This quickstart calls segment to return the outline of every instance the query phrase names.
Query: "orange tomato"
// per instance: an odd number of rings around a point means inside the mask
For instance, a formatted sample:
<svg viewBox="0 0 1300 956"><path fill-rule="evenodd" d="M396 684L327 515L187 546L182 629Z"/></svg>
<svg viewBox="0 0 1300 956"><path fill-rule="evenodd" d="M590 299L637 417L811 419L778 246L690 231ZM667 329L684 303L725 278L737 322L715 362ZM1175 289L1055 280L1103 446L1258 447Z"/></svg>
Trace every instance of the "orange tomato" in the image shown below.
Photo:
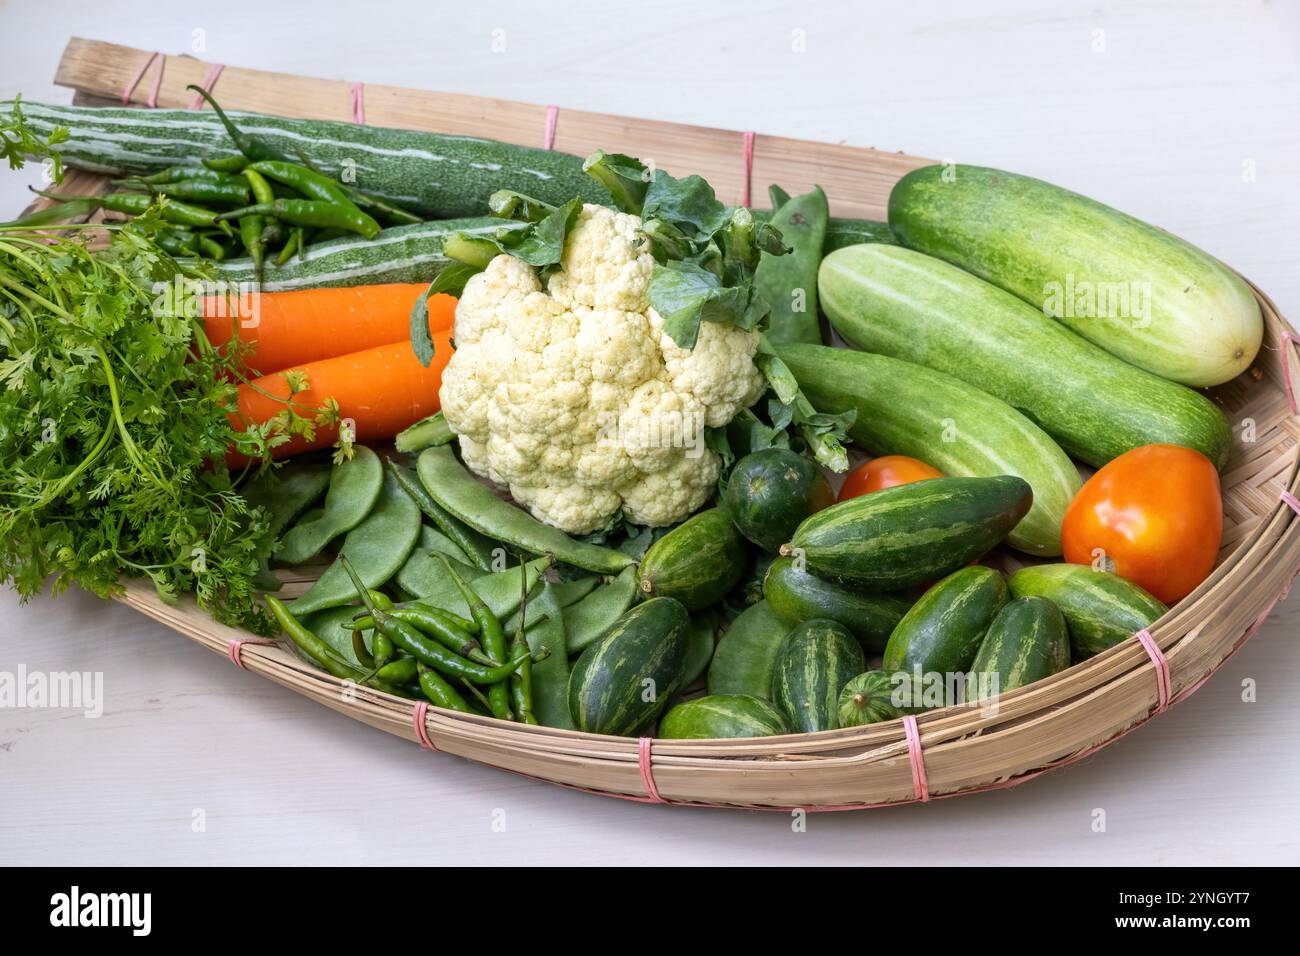
<svg viewBox="0 0 1300 956"><path fill-rule="evenodd" d="M1220 546L1223 516L1219 476L1212 462L1198 451L1175 445L1161 444L1138 447L1109 462L1084 484L1067 509L1062 528L1064 555L1069 563L1092 564L1101 551L1116 574L1135 583L1169 605L1188 595L1212 571Z"/></svg>
<svg viewBox="0 0 1300 956"><path fill-rule="evenodd" d="M870 460L851 471L841 487L837 500L841 502L872 492L899 485L932 478L943 477L942 473L925 463L910 457L891 455Z"/></svg>

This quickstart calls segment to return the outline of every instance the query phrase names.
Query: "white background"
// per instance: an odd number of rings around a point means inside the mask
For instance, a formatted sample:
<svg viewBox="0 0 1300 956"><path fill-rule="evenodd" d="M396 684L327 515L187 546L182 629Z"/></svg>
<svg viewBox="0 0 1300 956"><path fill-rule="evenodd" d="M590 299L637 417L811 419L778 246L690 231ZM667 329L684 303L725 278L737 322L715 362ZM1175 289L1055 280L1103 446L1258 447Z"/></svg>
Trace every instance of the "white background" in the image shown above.
<svg viewBox="0 0 1300 956"><path fill-rule="evenodd" d="M1291 2L730 3L669 0L643 3L308 3L225 0L220 3L10 2L0 3L0 95L66 102L71 93L49 83L69 33L175 53L189 52L195 30L205 30L207 60L327 77L448 90L891 149L1015 169L1071 187L1182 234L1235 266L1272 295L1285 313L1300 319L1300 13ZM576 794L421 750L305 702L123 608L76 593L22 607L6 591L0 594L0 667L103 671L107 710L98 721L67 711L0 710L0 863L865 863L1300 863L1300 780L1294 735L1300 710L1300 601L1294 599L1191 701L1083 764L1009 791L881 811L816 816L797 834L786 816L640 806ZM0 213L24 206L26 176L0 172ZM1258 702L1240 700L1245 679L1257 681ZM1092 832L1095 808L1106 810L1107 832ZM791 52L795 30L806 31L806 53ZM489 50L495 29L505 30L506 51ZM206 830L194 833L195 811L205 813Z"/></svg>

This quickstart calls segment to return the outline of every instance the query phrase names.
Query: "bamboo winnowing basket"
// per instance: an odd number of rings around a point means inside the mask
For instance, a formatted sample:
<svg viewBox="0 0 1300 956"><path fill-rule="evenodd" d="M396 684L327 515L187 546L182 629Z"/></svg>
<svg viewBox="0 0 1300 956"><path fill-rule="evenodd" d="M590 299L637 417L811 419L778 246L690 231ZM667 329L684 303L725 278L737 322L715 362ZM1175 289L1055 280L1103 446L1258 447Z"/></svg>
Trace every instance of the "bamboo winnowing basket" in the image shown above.
<svg viewBox="0 0 1300 956"><path fill-rule="evenodd" d="M1160 710L1153 658L1133 639L1062 673L1000 697L996 714L968 706L929 712L917 718L918 746L910 746L901 720L811 735L724 741L642 741L520 725L445 711L345 684L307 664L280 644L250 643L251 635L217 624L191 603L166 606L147 583L131 581L120 600L255 672L381 730L486 764L606 795L665 802L759 808L853 809L1008 786L1081 758L1121 736ZM1300 494L1296 452L1300 426L1290 385L1300 373L1294 335L1266 295L1255 289L1266 320L1265 343L1254 368L1212 393L1233 422L1236 445L1223 477L1225 525L1220 562L1208 579L1149 630L1169 664L1171 703L1192 692L1257 629L1300 571L1300 518L1282 499L1283 493ZM598 147L651 158L663 169L704 174L726 202L742 202L751 183L779 182L795 193L818 183L826 189L835 215L883 219L891 184L925 160L901 154L628 118L476 97L370 85L360 91L368 123L473 135L585 154ZM224 106L312 118L353 119L355 90L352 84L226 67L217 81ZM148 51L73 38L65 52L55 81L75 88L82 99L119 98L151 55ZM165 66L156 105L184 108L193 97L184 87L212 77L212 65L186 57L157 57L129 97L138 104L147 100L160 62Z"/></svg>

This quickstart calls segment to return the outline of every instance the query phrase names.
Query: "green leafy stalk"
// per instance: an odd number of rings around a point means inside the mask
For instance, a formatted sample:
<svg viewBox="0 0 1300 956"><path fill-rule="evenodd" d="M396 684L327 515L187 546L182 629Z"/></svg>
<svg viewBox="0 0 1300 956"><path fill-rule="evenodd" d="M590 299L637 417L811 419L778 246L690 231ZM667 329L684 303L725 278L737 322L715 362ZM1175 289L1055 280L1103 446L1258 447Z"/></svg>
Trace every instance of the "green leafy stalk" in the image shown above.
<svg viewBox="0 0 1300 956"><path fill-rule="evenodd" d="M764 335L754 361L767 380L778 401L788 407L788 424L794 428L816 461L833 471L841 473L848 469L848 456L844 446L848 441L847 433L856 419L855 409L836 414L819 412L802 392L795 377L788 367L777 355Z"/></svg>

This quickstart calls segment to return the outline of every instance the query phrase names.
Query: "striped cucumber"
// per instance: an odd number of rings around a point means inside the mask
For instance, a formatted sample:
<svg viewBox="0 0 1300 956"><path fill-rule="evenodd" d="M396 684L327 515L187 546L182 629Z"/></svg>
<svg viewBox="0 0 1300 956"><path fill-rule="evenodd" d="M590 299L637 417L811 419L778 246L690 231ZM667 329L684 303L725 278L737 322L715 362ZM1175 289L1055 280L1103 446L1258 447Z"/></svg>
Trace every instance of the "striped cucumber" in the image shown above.
<svg viewBox="0 0 1300 956"><path fill-rule="evenodd" d="M666 739L710 739L772 736L787 733L789 729L783 716L769 701L749 695L710 695L676 705L665 714L659 724L657 736Z"/></svg>
<svg viewBox="0 0 1300 956"><path fill-rule="evenodd" d="M899 454L919 458L950 476L1017 475L1033 488L1032 508L1007 539L1013 547L1041 557L1061 554L1060 527L1066 510L1081 484L1077 468L1048 434L1011 406L956 378L923 367L884 356L849 350L805 345L780 346L779 354L795 375L806 396L819 409L830 412L858 411L851 435L855 443L876 454Z"/></svg>
<svg viewBox="0 0 1300 956"><path fill-rule="evenodd" d="M1064 617L1069 631L1073 658L1077 662L1092 656L1132 636L1138 631L1149 626L1169 609L1164 604L1138 586L1110 572L1095 570L1089 566L1063 563L1024 567L1010 576L1009 585L1014 597L1042 597L1054 602Z"/></svg>
<svg viewBox="0 0 1300 956"><path fill-rule="evenodd" d="M759 601L739 614L718 641L708 672L708 690L710 694L739 694L768 698L771 692L772 680L779 649L792 628L778 617L766 601Z"/></svg>
<svg viewBox="0 0 1300 956"><path fill-rule="evenodd" d="M486 217L464 218L383 229L374 240L348 236L312 244L299 256L295 256L283 265L266 264L261 289L268 292L327 287L342 287L381 283L429 283L450 261L442 252L444 240L458 232L478 235L489 234L501 228L501 220ZM257 280L253 261L246 257L211 263L215 278L229 283L251 283Z"/></svg>
<svg viewBox="0 0 1300 956"><path fill-rule="evenodd" d="M998 571L982 566L962 568L938 582L925 593L908 612L893 633L884 652L883 669L890 673L902 671L949 675L968 672L975 658L985 634L995 617L1008 600L1008 584Z"/></svg>
<svg viewBox="0 0 1300 956"><path fill-rule="evenodd" d="M837 712L838 727L845 728L895 719L903 715L904 711L895 704L895 683L892 675L881 670L865 672L854 677L844 685L839 696Z"/></svg>
<svg viewBox="0 0 1300 956"><path fill-rule="evenodd" d="M501 189L515 190L551 204L562 204L578 195L588 202L608 202L607 192L582 170L581 158L564 153L513 145L481 138L378 127L335 121L294 119L231 110L230 119L246 134L290 159L303 152L321 172L346 179L360 189L433 219L487 215L490 194ZM32 129L43 137L59 125L69 128L69 138L57 146L67 164L102 173L150 172L178 164L192 164L234 153L230 138L212 111L62 106L23 102L22 107ZM0 112L8 113L10 103L0 103Z"/></svg>
<svg viewBox="0 0 1300 956"><path fill-rule="evenodd" d="M748 551L725 508L715 507L698 513L659 539L650 547L640 565L640 588L647 596L666 596L678 600L690 610L701 609L717 601L739 581L745 570Z"/></svg>
<svg viewBox="0 0 1300 956"><path fill-rule="evenodd" d="M671 598L652 598L629 611L604 638L586 648L571 670L568 687L569 708L576 728L584 732L628 736L655 717L681 687L688 649L689 615L681 603Z"/></svg>
<svg viewBox="0 0 1300 956"><path fill-rule="evenodd" d="M913 602L901 596L889 594L861 594L814 575L801 567L791 557L780 557L771 563L764 580L763 591L765 600L780 618L790 626L814 619L833 620L848 628L858 639L867 654L881 654L891 634Z"/></svg>
<svg viewBox="0 0 1300 956"><path fill-rule="evenodd" d="M819 279L823 305L837 333L857 348L921 364L961 379L1005 401L1035 422L1074 457L1098 467L1134 447L1161 442L1196 448L1222 468L1233 440L1225 415L1207 397L1119 360L1013 295L939 259L901 247L861 246L838 251L823 261Z"/></svg>
<svg viewBox="0 0 1300 956"><path fill-rule="evenodd" d="M771 699L784 714L794 732L812 732L834 729L839 725L837 715L840 691L851 678L865 670L865 659L857 641L847 629L833 621L813 620L799 625L790 632L780 647L773 676Z"/></svg>
<svg viewBox="0 0 1300 956"><path fill-rule="evenodd" d="M749 540L767 550L774 551L787 541L799 523L813 513L835 502L835 492L819 466L809 458L785 448L767 448L747 454L734 465L720 500L738 530Z"/></svg>
<svg viewBox="0 0 1300 956"><path fill-rule="evenodd" d="M1030 684L1067 668L1070 664L1070 644L1066 622L1060 610L1048 599L1037 597L1023 597L1010 601L998 613L988 628L971 668L978 681L977 686L990 689L993 694Z"/></svg>
<svg viewBox="0 0 1300 956"><path fill-rule="evenodd" d="M1187 242L1096 201L1030 177L977 166L931 166L912 171L895 184L889 202L889 222L902 244L948 261L1012 293L1118 357L1164 378L1198 387L1222 384L1248 369L1260 346L1263 326L1259 305L1245 282L1222 263Z"/></svg>
<svg viewBox="0 0 1300 956"><path fill-rule="evenodd" d="M817 575L870 591L896 591L930 581L963 567L998 544L1028 511L1032 495L1028 484L1013 475L987 478L937 478L891 487L836 504L807 518L781 552L798 558L801 553L809 571Z"/></svg>

